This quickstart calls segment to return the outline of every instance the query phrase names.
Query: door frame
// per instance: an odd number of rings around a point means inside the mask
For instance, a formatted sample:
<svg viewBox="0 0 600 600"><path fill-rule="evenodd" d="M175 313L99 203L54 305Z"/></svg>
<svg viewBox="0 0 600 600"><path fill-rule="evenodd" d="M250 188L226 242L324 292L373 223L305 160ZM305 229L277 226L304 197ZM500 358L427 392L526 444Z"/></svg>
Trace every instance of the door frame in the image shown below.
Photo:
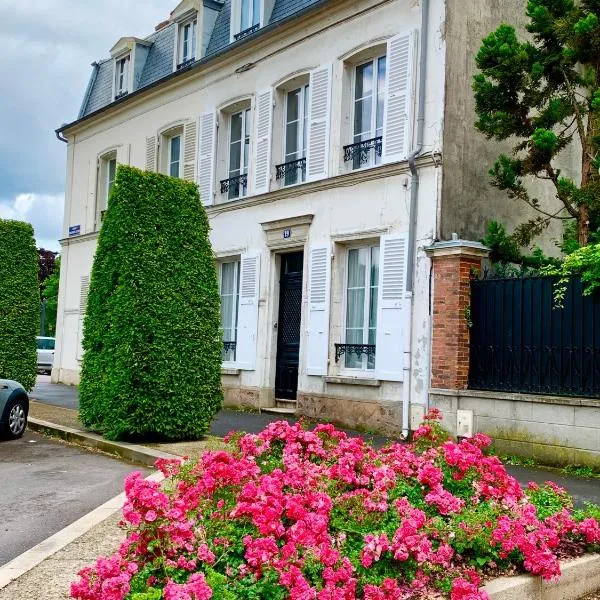
<svg viewBox="0 0 600 600"><path fill-rule="evenodd" d="M281 259L282 255L298 252L303 252L304 257L303 264L302 299L300 334L299 363L299 379L298 392L301 388L300 383L304 369L305 333L306 300L308 289L307 267L308 255L306 245L303 241L296 245L291 245L284 248L271 249L270 258L270 268L268 304L268 320L266 324L268 328L266 353L264 365L263 387L261 391L260 406L264 407L275 406L275 388L277 353L278 330L273 325L278 322L279 314L281 265Z"/></svg>

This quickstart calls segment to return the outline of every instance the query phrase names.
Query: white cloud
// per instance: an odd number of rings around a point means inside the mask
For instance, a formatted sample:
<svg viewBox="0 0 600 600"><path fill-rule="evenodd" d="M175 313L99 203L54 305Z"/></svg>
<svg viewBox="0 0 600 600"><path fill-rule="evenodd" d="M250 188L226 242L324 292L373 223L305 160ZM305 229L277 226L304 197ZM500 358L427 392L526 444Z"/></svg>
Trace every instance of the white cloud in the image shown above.
<svg viewBox="0 0 600 600"><path fill-rule="evenodd" d="M0 200L0 218L24 221L31 223L34 229L37 246L56 251L61 250L58 241L62 234L62 229L64 198L64 194L52 195L28 193L18 195L11 200Z"/></svg>
<svg viewBox="0 0 600 600"><path fill-rule="evenodd" d="M56 139L54 132L61 124L75 120L91 73L90 62L108 57L111 46L122 36L133 35L143 37L153 32L155 25L166 18L177 4L176 0L43 0L0 0L0 80L2 90L0 94L0 206L0 211L19 211L14 204L20 195L33 194L36 206L42 208L43 202L37 198L58 198L64 191L66 167L66 145Z"/></svg>

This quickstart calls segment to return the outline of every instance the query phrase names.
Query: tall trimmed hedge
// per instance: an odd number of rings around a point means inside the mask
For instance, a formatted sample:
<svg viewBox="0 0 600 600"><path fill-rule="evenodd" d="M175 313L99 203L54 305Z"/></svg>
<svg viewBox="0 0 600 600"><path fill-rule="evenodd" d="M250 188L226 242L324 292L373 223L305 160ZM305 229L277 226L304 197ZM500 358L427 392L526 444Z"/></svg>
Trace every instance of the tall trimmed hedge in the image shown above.
<svg viewBox="0 0 600 600"><path fill-rule="evenodd" d="M185 181L120 165L101 230L91 276L83 339L84 354L79 392L81 421L88 427L99 430L109 439L152 437L174 440L196 438L207 432L211 422L222 403L221 371L222 341L220 321L220 301L214 258L208 236L209 228L207 216L200 202L197 185Z"/></svg>
<svg viewBox="0 0 600 600"><path fill-rule="evenodd" d="M37 367L36 338L40 324L40 305L38 271L38 255L32 226L24 222L0 219L0 378L16 380L27 390L31 390L35 384Z"/></svg>

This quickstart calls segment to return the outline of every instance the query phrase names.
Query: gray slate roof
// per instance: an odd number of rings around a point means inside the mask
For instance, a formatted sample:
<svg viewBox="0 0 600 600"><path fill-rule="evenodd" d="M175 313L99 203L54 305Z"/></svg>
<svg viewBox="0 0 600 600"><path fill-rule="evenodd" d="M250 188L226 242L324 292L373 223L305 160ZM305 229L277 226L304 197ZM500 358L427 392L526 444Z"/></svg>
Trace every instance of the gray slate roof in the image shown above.
<svg viewBox="0 0 600 600"><path fill-rule="evenodd" d="M146 87L173 74L173 66L174 38L176 31L176 24L172 24L147 37L146 40L152 43L144 67L138 89ZM95 64L79 114L78 118L82 118L103 108L112 102L112 90L113 62L110 58ZM205 60L226 49L230 42L230 28L231 0L225 0L217 17L207 49ZM316 4L320 4L324 0L275 0L274 6L270 20L269 25L288 19ZM249 42L255 36L247 38Z"/></svg>

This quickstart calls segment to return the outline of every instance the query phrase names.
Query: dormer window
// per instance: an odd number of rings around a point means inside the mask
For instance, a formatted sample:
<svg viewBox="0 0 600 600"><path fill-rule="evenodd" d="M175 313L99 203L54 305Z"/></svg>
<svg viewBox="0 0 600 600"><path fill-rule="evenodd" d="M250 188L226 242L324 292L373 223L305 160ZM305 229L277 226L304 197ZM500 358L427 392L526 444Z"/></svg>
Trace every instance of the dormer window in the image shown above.
<svg viewBox="0 0 600 600"><path fill-rule="evenodd" d="M177 65L177 69L187 66L196 60L197 40L197 17L180 25L179 34L179 46L178 53L179 61Z"/></svg>
<svg viewBox="0 0 600 600"><path fill-rule="evenodd" d="M129 54L124 57L116 60L115 77L115 100L120 98L129 92L129 82L130 60L131 56Z"/></svg>
<svg viewBox="0 0 600 600"><path fill-rule="evenodd" d="M237 40L257 30L260 25L260 0L241 0L241 11L240 32L235 37Z"/></svg>

